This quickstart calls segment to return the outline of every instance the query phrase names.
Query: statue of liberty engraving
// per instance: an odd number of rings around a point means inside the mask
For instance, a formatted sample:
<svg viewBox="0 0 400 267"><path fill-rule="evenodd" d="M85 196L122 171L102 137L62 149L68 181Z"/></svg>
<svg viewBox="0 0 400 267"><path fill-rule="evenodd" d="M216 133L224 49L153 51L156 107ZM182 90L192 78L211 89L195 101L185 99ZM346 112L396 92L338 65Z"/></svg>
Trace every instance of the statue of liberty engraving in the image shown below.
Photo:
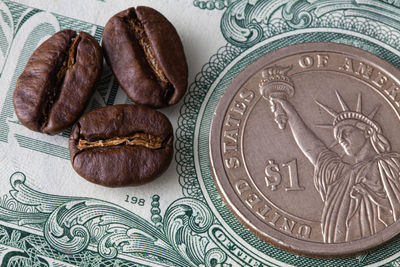
<svg viewBox="0 0 400 267"><path fill-rule="evenodd" d="M341 110L337 111L322 103L315 101L325 111L332 116L332 123L324 126L331 128L335 143L341 147L346 155L351 158L353 163L345 161L319 138L306 124L295 108L288 99L294 92L294 85L287 73L291 69L274 66L263 71L260 87L261 95L269 101L276 122L280 129L289 128L297 145L314 167L314 184L322 199L324 206L321 217L321 227L324 242L329 243L347 242L367 237L380 231L400 218L400 153L392 152L389 140L384 136L381 126L373 119L378 111L378 106L366 115L362 109L362 103L361 94L358 94L356 107L351 109L336 90L336 99L340 104Z"/></svg>

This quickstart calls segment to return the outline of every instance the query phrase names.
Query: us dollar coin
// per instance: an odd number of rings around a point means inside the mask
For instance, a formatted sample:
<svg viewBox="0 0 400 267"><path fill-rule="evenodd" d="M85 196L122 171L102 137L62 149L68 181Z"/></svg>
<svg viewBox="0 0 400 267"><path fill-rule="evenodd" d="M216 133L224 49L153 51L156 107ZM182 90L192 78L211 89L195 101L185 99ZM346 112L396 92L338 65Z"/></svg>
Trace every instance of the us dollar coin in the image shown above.
<svg viewBox="0 0 400 267"><path fill-rule="evenodd" d="M221 195L232 212L255 235L279 247L299 254L313 256L341 256L359 253L373 248L391 239L400 232L400 71L384 60L366 51L345 45L330 43L306 43L279 49L262 57L251 64L232 81L221 98L214 113L210 135L210 163L215 181Z"/></svg>

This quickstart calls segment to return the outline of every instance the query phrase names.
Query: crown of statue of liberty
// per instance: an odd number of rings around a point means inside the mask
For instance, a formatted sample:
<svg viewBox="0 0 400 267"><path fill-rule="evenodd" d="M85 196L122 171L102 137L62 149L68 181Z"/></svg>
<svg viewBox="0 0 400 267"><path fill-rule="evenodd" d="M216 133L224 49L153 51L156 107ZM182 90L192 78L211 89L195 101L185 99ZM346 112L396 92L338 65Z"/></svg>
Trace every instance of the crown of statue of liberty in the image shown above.
<svg viewBox="0 0 400 267"><path fill-rule="evenodd" d="M329 114L334 118L332 125L325 125L327 127L334 128L342 124L348 123L350 121L361 122L371 127L378 133L382 133L382 130L378 123L373 120L380 106L376 106L368 115L364 115L362 111L362 102L361 93L358 94L357 105L355 111L350 110L347 105L343 99L337 91L335 91L338 100L343 110L338 112L331 108L317 101L314 101Z"/></svg>

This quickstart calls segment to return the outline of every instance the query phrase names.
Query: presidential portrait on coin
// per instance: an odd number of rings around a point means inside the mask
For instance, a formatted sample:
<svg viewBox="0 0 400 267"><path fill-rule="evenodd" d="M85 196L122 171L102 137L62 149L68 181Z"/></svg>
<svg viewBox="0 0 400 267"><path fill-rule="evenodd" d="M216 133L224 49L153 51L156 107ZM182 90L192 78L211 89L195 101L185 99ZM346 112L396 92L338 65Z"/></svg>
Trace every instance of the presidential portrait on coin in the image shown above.
<svg viewBox="0 0 400 267"><path fill-rule="evenodd" d="M323 202L323 208L321 216L321 229L324 243L336 243L353 241L373 235L400 219L400 154L391 150L390 140L385 135L378 121L374 119L379 110L379 104L369 111L363 110L361 92L354 93L354 99L344 99L337 89L335 93L337 101L340 105L341 110L335 110L321 100L315 100L316 107L328 113L333 119L326 124L315 125L330 130L335 140L334 144L326 144L326 140L320 139L317 135L308 125L316 123L305 121L290 100L295 93L295 85L288 73L292 66L272 66L263 70L259 87L260 93L268 102L276 123L280 130L290 131L297 146L314 167L314 185ZM343 153L338 153L333 150L338 145Z"/></svg>

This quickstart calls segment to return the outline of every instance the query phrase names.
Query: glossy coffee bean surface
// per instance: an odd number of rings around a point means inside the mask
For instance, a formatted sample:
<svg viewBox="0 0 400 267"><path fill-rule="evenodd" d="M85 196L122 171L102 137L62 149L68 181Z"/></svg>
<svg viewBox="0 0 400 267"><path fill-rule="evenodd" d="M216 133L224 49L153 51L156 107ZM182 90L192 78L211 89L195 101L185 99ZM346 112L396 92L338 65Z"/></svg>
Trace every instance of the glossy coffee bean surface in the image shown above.
<svg viewBox="0 0 400 267"><path fill-rule="evenodd" d="M173 132L171 124L166 116L159 112L145 106L129 105L116 105L101 108L90 112L81 117L73 128L69 141L70 156L72 165L76 172L91 182L105 186L114 187L143 184L152 180L157 177L167 169L173 156Z"/></svg>
<svg viewBox="0 0 400 267"><path fill-rule="evenodd" d="M104 30L102 44L104 51L105 57L121 87L126 93L135 103L142 104L156 108L164 107L177 103L186 92L188 76L188 70L183 48L181 41L174 27L164 16L154 9L147 7L140 6L136 8L130 8L119 13L113 16L107 23Z"/></svg>
<svg viewBox="0 0 400 267"><path fill-rule="evenodd" d="M101 73L103 62L102 49L96 40L90 35L84 32L77 33L72 30L62 30L43 42L33 53L29 59L24 70L16 82L16 87L13 96L14 109L19 120L22 124L32 130L52 135L64 130L73 124L81 115L88 103L95 89L95 84Z"/></svg>

